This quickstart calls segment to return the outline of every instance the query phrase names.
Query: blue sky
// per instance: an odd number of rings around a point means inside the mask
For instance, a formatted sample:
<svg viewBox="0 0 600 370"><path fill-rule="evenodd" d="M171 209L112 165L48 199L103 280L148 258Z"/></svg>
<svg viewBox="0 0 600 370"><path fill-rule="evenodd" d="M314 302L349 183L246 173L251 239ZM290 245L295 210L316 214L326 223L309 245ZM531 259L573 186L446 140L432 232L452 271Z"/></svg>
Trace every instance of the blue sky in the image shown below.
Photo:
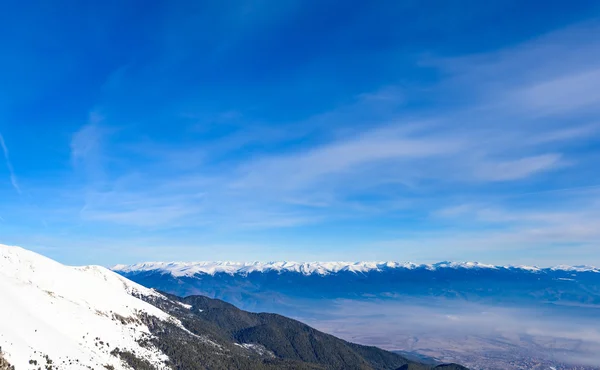
<svg viewBox="0 0 600 370"><path fill-rule="evenodd" d="M253 1L106 1L102 2L40 1L34 6L9 1L0 14L0 136L0 243L25 246L66 263L106 265L151 260L385 260L425 262L444 260L475 260L488 263L553 265L562 263L600 265L600 6L597 1L470 1Z"/></svg>

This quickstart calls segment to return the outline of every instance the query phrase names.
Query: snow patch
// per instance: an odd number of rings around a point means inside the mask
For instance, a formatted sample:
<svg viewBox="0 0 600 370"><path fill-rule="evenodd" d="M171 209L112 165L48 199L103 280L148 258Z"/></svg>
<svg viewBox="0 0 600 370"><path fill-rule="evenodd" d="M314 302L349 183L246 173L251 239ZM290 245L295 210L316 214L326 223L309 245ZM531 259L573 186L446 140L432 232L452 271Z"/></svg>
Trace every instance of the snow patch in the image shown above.
<svg viewBox="0 0 600 370"><path fill-rule="evenodd" d="M274 353L262 345L258 344L248 343L234 343L234 345L238 346L256 353L261 356L272 358L276 357Z"/></svg>
<svg viewBox="0 0 600 370"><path fill-rule="evenodd" d="M192 305L187 304L177 301L178 304L185 308L189 310L191 310L192 306ZM202 310L198 310L201 312L202 312Z"/></svg>

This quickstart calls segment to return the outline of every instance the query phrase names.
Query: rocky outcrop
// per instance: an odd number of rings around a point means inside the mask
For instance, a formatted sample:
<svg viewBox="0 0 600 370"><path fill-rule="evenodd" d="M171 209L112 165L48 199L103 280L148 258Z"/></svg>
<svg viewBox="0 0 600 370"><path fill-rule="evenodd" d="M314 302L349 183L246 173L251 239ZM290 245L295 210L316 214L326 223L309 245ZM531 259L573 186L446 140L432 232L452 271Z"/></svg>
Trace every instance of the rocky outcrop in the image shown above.
<svg viewBox="0 0 600 370"><path fill-rule="evenodd" d="M0 370L15 370L14 366L10 365L10 364L3 356L1 349L0 350Z"/></svg>

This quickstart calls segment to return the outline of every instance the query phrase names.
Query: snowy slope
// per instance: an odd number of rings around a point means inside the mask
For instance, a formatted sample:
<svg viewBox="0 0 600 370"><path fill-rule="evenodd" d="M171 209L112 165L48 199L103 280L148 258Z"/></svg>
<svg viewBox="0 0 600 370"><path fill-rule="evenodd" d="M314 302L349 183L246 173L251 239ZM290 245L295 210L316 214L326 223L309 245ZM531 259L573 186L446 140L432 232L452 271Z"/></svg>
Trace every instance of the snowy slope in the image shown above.
<svg viewBox="0 0 600 370"><path fill-rule="evenodd" d="M151 348L143 348L135 341L149 334L148 328L135 318L140 311L163 320L177 321L159 309L131 295L158 295L155 292L130 281L107 269L99 266L69 267L22 248L0 245L0 345L6 359L18 369L32 368L28 361L35 360L43 369L49 358L56 368L81 369L98 369L110 364L116 369L129 368L109 352L117 348L135 353L138 357L147 359L159 368L164 368L165 355ZM133 320L121 320L129 317Z"/></svg>
<svg viewBox="0 0 600 370"><path fill-rule="evenodd" d="M268 262L264 263L258 262L146 262L132 265L115 265L112 270L127 274L132 272L157 271L169 274L176 277L191 276L198 274L204 274L213 275L217 273L226 273L230 275L246 275L253 272L267 272L271 271L282 272L295 272L307 275L315 274L324 275L346 271L358 273L364 273L374 271L383 271L393 269L421 269L435 270L443 268L488 269L508 268L534 272L543 269L531 266L497 266L473 262L442 262L434 264L422 264L390 262L309 262L305 263L291 262ZM550 270L573 271L581 272L585 271L600 272L600 269L586 266L563 266L551 267Z"/></svg>

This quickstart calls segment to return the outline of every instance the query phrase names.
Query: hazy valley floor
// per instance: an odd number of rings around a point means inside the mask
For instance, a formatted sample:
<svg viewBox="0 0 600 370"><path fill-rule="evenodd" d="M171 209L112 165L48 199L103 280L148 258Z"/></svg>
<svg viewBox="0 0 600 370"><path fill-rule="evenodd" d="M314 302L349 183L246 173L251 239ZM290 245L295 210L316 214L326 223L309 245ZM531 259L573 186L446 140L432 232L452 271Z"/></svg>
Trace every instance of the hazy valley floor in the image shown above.
<svg viewBox="0 0 600 370"><path fill-rule="evenodd" d="M340 300L321 302L313 309L305 302L298 318L319 329L350 341L391 350L400 350L422 354L443 361L459 362L474 369L547 369L553 367L557 369L600 369L600 326L598 322L600 307L565 307L549 305L541 307L495 307L478 304L435 299L424 299L407 303L379 300L370 301Z"/></svg>

